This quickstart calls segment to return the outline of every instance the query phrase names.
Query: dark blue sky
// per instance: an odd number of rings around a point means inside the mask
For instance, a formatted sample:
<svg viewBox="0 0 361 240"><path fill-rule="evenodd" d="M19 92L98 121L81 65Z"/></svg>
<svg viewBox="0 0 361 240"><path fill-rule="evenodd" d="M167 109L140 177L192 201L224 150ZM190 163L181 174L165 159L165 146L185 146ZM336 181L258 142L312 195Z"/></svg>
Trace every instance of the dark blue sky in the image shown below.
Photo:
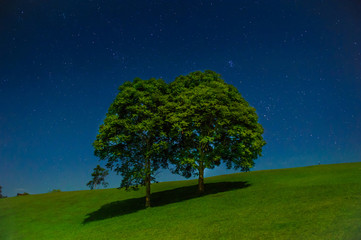
<svg viewBox="0 0 361 240"><path fill-rule="evenodd" d="M220 73L227 83L235 85L249 103L257 109L259 120L265 130L264 137L267 142L262 157L257 160L255 170L313 165L319 163L336 163L361 161L361 7L358 0L340 1L332 0L288 1L176 1L172 0L156 1L127 0L123 1L78 0L74 1L26 1L18 0L0 2L0 183L6 195L13 196L18 192L43 193L53 189L70 190L87 189L85 185L98 161L93 155L92 143L110 105L117 93L117 87L126 81L139 77L145 79L156 77L171 82L177 76L197 70L209 69ZM183 179L163 171L157 176L160 181ZM206 176L229 173L223 167L206 172ZM109 179L110 187L119 187L120 178L113 174Z"/></svg>

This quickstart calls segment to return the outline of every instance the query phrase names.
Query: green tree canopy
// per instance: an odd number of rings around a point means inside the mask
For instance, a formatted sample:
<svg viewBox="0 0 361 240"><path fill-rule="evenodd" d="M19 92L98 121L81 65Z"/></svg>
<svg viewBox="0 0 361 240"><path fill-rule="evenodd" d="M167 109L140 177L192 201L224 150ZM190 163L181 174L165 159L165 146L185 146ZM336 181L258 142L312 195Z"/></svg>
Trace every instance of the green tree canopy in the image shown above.
<svg viewBox="0 0 361 240"><path fill-rule="evenodd" d="M128 189L138 189L138 186L146 186L146 206L150 207L150 183L155 180L154 175L159 168L163 167L167 167L167 155L164 153L167 148L167 132L165 118L164 107L167 100L167 84L162 80L153 79L145 80L137 78L132 82L126 82L119 87L119 92L109 109L103 124L99 127L99 132L93 145L95 149L95 155L101 159L107 161L106 166L122 176L121 187Z"/></svg>
<svg viewBox="0 0 361 240"><path fill-rule="evenodd" d="M254 160L261 156L262 148L265 144L262 136L263 132L263 128L258 122L258 118L254 108L250 106L234 86L227 84L221 79L220 75L212 71L207 71L203 72L197 71L185 76L178 77L174 82L170 84L170 101L168 104L168 122L172 125L170 137L170 141L173 155L171 159L176 166L174 172L181 174L187 177L195 174L199 176L199 191L204 192L204 169L207 168L211 169L223 162L229 168L240 169L243 171L247 171L254 166Z"/></svg>
<svg viewBox="0 0 361 240"><path fill-rule="evenodd" d="M110 171L106 170L99 165L97 165L97 166L94 170L92 174L92 180L87 183L87 187L88 185L92 191L94 189L101 184L105 187L109 186L107 182L105 182L105 177L110 173L108 172ZM55 190L55 189L51 192L60 192L60 190Z"/></svg>

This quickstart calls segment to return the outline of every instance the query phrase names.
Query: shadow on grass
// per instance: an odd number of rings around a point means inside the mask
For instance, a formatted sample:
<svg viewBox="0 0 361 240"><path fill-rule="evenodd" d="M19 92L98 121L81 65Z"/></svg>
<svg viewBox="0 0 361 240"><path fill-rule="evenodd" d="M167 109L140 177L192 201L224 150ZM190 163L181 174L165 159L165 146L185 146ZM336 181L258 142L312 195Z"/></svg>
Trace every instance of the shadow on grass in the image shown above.
<svg viewBox="0 0 361 240"><path fill-rule="evenodd" d="M198 185L187 186L169 190L157 192L151 194L151 201L152 207L156 207L200 197L207 195L212 194L229 191L237 189L245 188L251 186L247 182L239 181L237 182L228 182L206 183L205 186L205 191L202 195L198 193ZM86 218L84 219L83 224L91 222L128 214L136 212L140 210L145 209L145 197L141 197L139 198L135 198L112 202L104 205L96 211L87 214Z"/></svg>

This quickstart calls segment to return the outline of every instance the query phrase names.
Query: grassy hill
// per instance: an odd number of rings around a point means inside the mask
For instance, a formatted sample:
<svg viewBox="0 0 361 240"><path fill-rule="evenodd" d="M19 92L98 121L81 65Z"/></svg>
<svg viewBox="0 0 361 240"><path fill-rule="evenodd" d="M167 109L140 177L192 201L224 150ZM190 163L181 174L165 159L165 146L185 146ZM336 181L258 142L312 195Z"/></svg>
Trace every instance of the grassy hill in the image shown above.
<svg viewBox="0 0 361 240"><path fill-rule="evenodd" d="M0 239L47 239L207 239L343 239L361 239L361 162L355 163L326 165L289 169L258 171L206 178L206 194L202 196L197 195L196 180L158 183L152 185L152 208L144 210L144 188L136 192L128 192L116 189L52 193L0 199Z"/></svg>

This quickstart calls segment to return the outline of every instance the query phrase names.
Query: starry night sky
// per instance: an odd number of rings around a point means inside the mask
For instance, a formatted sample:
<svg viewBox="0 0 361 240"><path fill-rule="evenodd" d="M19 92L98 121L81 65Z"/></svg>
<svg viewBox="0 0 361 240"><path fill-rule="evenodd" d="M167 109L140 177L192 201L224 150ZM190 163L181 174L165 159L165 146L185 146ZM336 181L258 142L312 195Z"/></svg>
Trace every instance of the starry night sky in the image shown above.
<svg viewBox="0 0 361 240"><path fill-rule="evenodd" d="M247 101L258 110L259 120L265 130L264 137L267 143L262 157L257 160L255 170L305 166L330 163L361 161L361 4L358 0L340 1L334 0L284 1L230 1L168 0L150 1L128 0L98 0L52 1L19 0L0 2L0 184L5 195L14 196L17 192L44 193L54 189L65 191L86 189L92 170L99 162L93 155L92 143L110 105L117 93L119 85L136 77L147 79L154 77L170 82L176 77L193 71L209 69L220 73L227 83L235 85ZM184 178L161 171L158 176L159 181L179 180ZM233 173L221 167L211 171L206 171L206 176ZM114 174L108 179L111 187L118 187L121 179Z"/></svg>

